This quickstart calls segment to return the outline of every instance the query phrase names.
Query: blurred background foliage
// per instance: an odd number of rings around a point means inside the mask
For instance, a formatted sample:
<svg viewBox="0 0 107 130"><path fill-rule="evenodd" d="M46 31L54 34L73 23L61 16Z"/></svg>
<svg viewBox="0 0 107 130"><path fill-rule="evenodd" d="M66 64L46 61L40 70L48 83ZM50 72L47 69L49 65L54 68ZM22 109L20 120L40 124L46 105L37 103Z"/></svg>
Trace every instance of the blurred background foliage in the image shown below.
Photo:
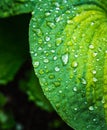
<svg viewBox="0 0 107 130"><path fill-rule="evenodd" d="M38 78L36 77L34 73L30 55L29 52L29 44L28 37L29 23L31 16L30 14L22 14L24 15L12 16L14 17L4 18L0 19L0 130L37 130L41 129L52 130L71 130L71 128L67 125L61 119L53 109L51 105L47 99L45 97L41 89Z"/></svg>

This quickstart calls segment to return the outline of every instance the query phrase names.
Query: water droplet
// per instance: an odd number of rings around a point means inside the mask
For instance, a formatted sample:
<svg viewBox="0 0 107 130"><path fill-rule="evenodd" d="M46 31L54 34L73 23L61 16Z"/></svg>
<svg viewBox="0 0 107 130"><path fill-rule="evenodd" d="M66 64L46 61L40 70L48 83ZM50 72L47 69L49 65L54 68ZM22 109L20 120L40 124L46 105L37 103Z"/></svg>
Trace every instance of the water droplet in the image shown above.
<svg viewBox="0 0 107 130"><path fill-rule="evenodd" d="M79 109L75 108L73 109L76 111Z"/></svg>
<svg viewBox="0 0 107 130"><path fill-rule="evenodd" d="M75 58L79 57L77 56L79 55L75 54Z"/></svg>
<svg viewBox="0 0 107 130"><path fill-rule="evenodd" d="M50 70L46 69L45 72L48 73L49 71ZM43 68L48 68L46 66Z"/></svg>
<svg viewBox="0 0 107 130"><path fill-rule="evenodd" d="M50 79L54 79L56 77L54 75L50 75L49 77Z"/></svg>
<svg viewBox="0 0 107 130"><path fill-rule="evenodd" d="M50 28L54 29L52 28L55 28L55 24L52 22L47 22L47 24Z"/></svg>
<svg viewBox="0 0 107 130"><path fill-rule="evenodd" d="M67 20L68 25L69 24L73 24L73 21L71 20Z"/></svg>
<svg viewBox="0 0 107 130"><path fill-rule="evenodd" d="M45 87L44 91L47 92L49 91L48 87Z"/></svg>
<svg viewBox="0 0 107 130"><path fill-rule="evenodd" d="M67 0L63 0L64 3L67 3Z"/></svg>
<svg viewBox="0 0 107 130"><path fill-rule="evenodd" d="M61 5L57 2L54 3L56 7L59 7Z"/></svg>
<svg viewBox="0 0 107 130"><path fill-rule="evenodd" d="M98 53L94 52L93 55L93 57L96 57Z"/></svg>
<svg viewBox="0 0 107 130"><path fill-rule="evenodd" d="M30 50L30 53L33 54L34 54L34 51Z"/></svg>
<svg viewBox="0 0 107 130"><path fill-rule="evenodd" d="M103 105L105 103L105 99L103 98L101 102L102 102Z"/></svg>
<svg viewBox="0 0 107 130"><path fill-rule="evenodd" d="M75 93L77 91L77 87L74 87L73 90Z"/></svg>
<svg viewBox="0 0 107 130"><path fill-rule="evenodd" d="M32 11L32 15L36 14L35 13L35 11Z"/></svg>
<svg viewBox="0 0 107 130"><path fill-rule="evenodd" d="M48 42L49 40L50 42L50 37L46 36L45 40Z"/></svg>
<svg viewBox="0 0 107 130"><path fill-rule="evenodd" d="M93 76L93 81L96 82L98 81L98 79L94 77Z"/></svg>
<svg viewBox="0 0 107 130"><path fill-rule="evenodd" d="M87 127L85 128L89 129L91 125L87 125Z"/></svg>
<svg viewBox="0 0 107 130"><path fill-rule="evenodd" d="M101 59L96 59L98 61Z"/></svg>
<svg viewBox="0 0 107 130"><path fill-rule="evenodd" d="M66 14L70 14L70 10L68 10L67 9Z"/></svg>
<svg viewBox="0 0 107 130"><path fill-rule="evenodd" d="M34 28L37 26L34 24L33 27Z"/></svg>
<svg viewBox="0 0 107 130"><path fill-rule="evenodd" d="M42 62L47 63L50 61L48 59L43 59L45 60Z"/></svg>
<svg viewBox="0 0 107 130"><path fill-rule="evenodd" d="M89 104L86 102L84 102L84 104Z"/></svg>
<svg viewBox="0 0 107 130"><path fill-rule="evenodd" d="M56 41L56 45L59 46L61 44L62 40L62 38L57 38Z"/></svg>
<svg viewBox="0 0 107 130"><path fill-rule="evenodd" d="M77 38L76 36L75 36L72 37L75 42ZM81 49L81 46L80 47Z"/></svg>
<svg viewBox="0 0 107 130"><path fill-rule="evenodd" d="M93 106L89 106L89 110L92 111L94 110L94 107Z"/></svg>
<svg viewBox="0 0 107 130"><path fill-rule="evenodd" d="M55 53L55 50L51 50L52 53Z"/></svg>
<svg viewBox="0 0 107 130"><path fill-rule="evenodd" d="M51 13L50 12L46 12L45 15L46 16L50 16Z"/></svg>
<svg viewBox="0 0 107 130"><path fill-rule="evenodd" d="M55 21L58 22L62 19L60 15L59 17L56 18Z"/></svg>
<svg viewBox="0 0 107 130"><path fill-rule="evenodd" d="M94 118L93 120L95 123L96 119L96 118Z"/></svg>
<svg viewBox="0 0 107 130"><path fill-rule="evenodd" d="M82 79L82 84L85 84L83 85L87 84L86 80L84 79Z"/></svg>
<svg viewBox="0 0 107 130"><path fill-rule="evenodd" d="M100 48L99 46L98 51L101 52L102 50L101 46Z"/></svg>
<svg viewBox="0 0 107 130"><path fill-rule="evenodd" d="M49 49L51 47L53 46L50 44L48 44Z"/></svg>
<svg viewBox="0 0 107 130"><path fill-rule="evenodd" d="M96 70L92 70L92 73L95 74L96 74Z"/></svg>
<svg viewBox="0 0 107 130"><path fill-rule="evenodd" d="M62 90L59 90L60 95L62 92Z"/></svg>
<svg viewBox="0 0 107 130"><path fill-rule="evenodd" d="M56 7L56 12L57 12L61 9L59 7Z"/></svg>
<svg viewBox="0 0 107 130"><path fill-rule="evenodd" d="M56 60L57 60L57 56L54 56L53 59Z"/></svg>
<svg viewBox="0 0 107 130"><path fill-rule="evenodd" d="M57 65L57 67L55 67L55 71L58 71L56 72L60 71L60 69Z"/></svg>
<svg viewBox="0 0 107 130"><path fill-rule="evenodd" d="M69 53L65 54L62 56L62 60L65 66L68 62L68 54Z"/></svg>
<svg viewBox="0 0 107 130"><path fill-rule="evenodd" d="M46 82L43 84L46 86L49 84Z"/></svg>
<svg viewBox="0 0 107 130"><path fill-rule="evenodd" d="M92 44L90 45L89 46L90 49L94 49L94 47Z"/></svg>
<svg viewBox="0 0 107 130"><path fill-rule="evenodd" d="M39 71L39 74L44 74L44 72L41 68Z"/></svg>
<svg viewBox="0 0 107 130"><path fill-rule="evenodd" d="M34 62L34 67L38 67L39 66L39 62L37 61Z"/></svg>
<svg viewBox="0 0 107 130"><path fill-rule="evenodd" d="M78 63L75 61L72 62L72 67L74 67L74 68L78 66Z"/></svg>
<svg viewBox="0 0 107 130"><path fill-rule="evenodd" d="M93 22L91 22L91 26L92 26L96 23Z"/></svg>
<svg viewBox="0 0 107 130"><path fill-rule="evenodd" d="M37 49L40 51L43 49L40 47Z"/></svg>
<svg viewBox="0 0 107 130"><path fill-rule="evenodd" d="M54 81L54 85L57 87L58 87L62 84L61 83L56 81L55 83Z"/></svg>
<svg viewBox="0 0 107 130"><path fill-rule="evenodd" d="M42 36L42 31L39 29L35 29L36 33L39 37Z"/></svg>

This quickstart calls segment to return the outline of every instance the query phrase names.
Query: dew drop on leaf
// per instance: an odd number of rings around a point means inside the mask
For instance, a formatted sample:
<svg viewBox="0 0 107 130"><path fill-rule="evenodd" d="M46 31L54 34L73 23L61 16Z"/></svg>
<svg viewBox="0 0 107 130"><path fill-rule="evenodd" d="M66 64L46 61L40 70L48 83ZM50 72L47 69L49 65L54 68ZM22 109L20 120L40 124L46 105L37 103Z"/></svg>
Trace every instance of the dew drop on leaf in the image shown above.
<svg viewBox="0 0 107 130"><path fill-rule="evenodd" d="M50 61L48 59L43 59L45 60L42 62L47 63Z"/></svg>
<svg viewBox="0 0 107 130"><path fill-rule="evenodd" d="M61 44L62 40L61 36L60 38L57 38L56 41L56 46L59 46Z"/></svg>
<svg viewBox="0 0 107 130"><path fill-rule="evenodd" d="M33 65L35 66L33 67L38 67L39 66L39 62L37 61L35 61Z"/></svg>
<svg viewBox="0 0 107 130"><path fill-rule="evenodd" d="M93 81L96 82L98 81L98 79L94 77L93 76Z"/></svg>
<svg viewBox="0 0 107 130"><path fill-rule="evenodd" d="M42 36L42 31L39 29L35 29L36 33L38 37Z"/></svg>
<svg viewBox="0 0 107 130"><path fill-rule="evenodd" d="M96 74L96 70L93 70L92 73L95 74Z"/></svg>
<svg viewBox="0 0 107 130"><path fill-rule="evenodd" d="M71 20L67 20L67 24L73 24L73 21Z"/></svg>
<svg viewBox="0 0 107 130"><path fill-rule="evenodd" d="M89 106L89 110L92 111L94 110L94 107L93 106Z"/></svg>
<svg viewBox="0 0 107 130"><path fill-rule="evenodd" d="M73 87L73 91L76 92L77 91L77 87Z"/></svg>
<svg viewBox="0 0 107 130"><path fill-rule="evenodd" d="M62 92L62 90L59 90L60 95Z"/></svg>
<svg viewBox="0 0 107 130"><path fill-rule="evenodd" d="M69 53L65 54L62 56L62 61L65 66L68 62L68 57L69 59L68 54Z"/></svg>
<svg viewBox="0 0 107 130"><path fill-rule="evenodd" d="M57 60L57 56L54 56L53 59L56 60Z"/></svg>
<svg viewBox="0 0 107 130"><path fill-rule="evenodd" d="M60 16L56 18L55 21L58 22L63 18Z"/></svg>
<svg viewBox="0 0 107 130"><path fill-rule="evenodd" d="M54 85L57 87L58 87L62 84L58 81L53 83L55 84Z"/></svg>
<svg viewBox="0 0 107 130"><path fill-rule="evenodd" d="M55 28L55 24L52 22L47 22L47 24L51 29Z"/></svg>
<svg viewBox="0 0 107 130"><path fill-rule="evenodd" d="M90 49L94 49L94 47L92 44L90 45L89 46Z"/></svg>
<svg viewBox="0 0 107 130"><path fill-rule="evenodd" d="M78 63L75 61L72 62L72 67L74 67L74 68L78 66Z"/></svg>
<svg viewBox="0 0 107 130"><path fill-rule="evenodd" d="M50 75L49 76L50 79L54 79L56 77L52 74Z"/></svg>
<svg viewBox="0 0 107 130"><path fill-rule="evenodd" d="M61 70L60 69L57 65L55 68L56 73L57 72Z"/></svg>
<svg viewBox="0 0 107 130"><path fill-rule="evenodd" d="M83 85L87 84L86 80L82 78L82 84L85 84Z"/></svg>
<svg viewBox="0 0 107 130"><path fill-rule="evenodd" d="M46 16L50 16L51 13L50 12L46 12L45 15Z"/></svg>
<svg viewBox="0 0 107 130"><path fill-rule="evenodd" d="M48 42L49 40L50 42L50 37L46 36L45 40Z"/></svg>
<svg viewBox="0 0 107 130"><path fill-rule="evenodd" d="M98 53L94 52L93 55L93 57L96 57Z"/></svg>

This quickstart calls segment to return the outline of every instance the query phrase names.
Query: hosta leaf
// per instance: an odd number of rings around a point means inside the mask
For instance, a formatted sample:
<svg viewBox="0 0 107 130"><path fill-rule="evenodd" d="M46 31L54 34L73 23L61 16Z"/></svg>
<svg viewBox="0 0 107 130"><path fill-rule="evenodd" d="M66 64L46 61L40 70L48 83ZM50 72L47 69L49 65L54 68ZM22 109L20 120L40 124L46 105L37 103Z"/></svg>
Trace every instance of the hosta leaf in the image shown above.
<svg viewBox="0 0 107 130"><path fill-rule="evenodd" d="M26 59L27 57L27 53L28 49L26 45L27 42L26 39L27 34L25 33L28 31L26 27L28 25L27 22L27 14L26 16L22 15L22 16L10 18L11 19L0 19L0 84L5 84L12 80L13 80L14 77L16 73L19 69Z"/></svg>
<svg viewBox="0 0 107 130"><path fill-rule="evenodd" d="M50 101L53 106L62 118L68 124L76 130L106 130L107 128L107 66L107 17L105 9L107 2L105 2L98 0L93 1L89 0L68 0L53 2L49 0L43 3L39 1L35 8L30 24L30 50L32 58L34 68L35 72L38 77L43 90L46 96Z"/></svg>
<svg viewBox="0 0 107 130"><path fill-rule="evenodd" d="M36 3L36 0L0 0L0 17L7 17L13 15L22 14L23 13L27 13L32 11Z"/></svg>

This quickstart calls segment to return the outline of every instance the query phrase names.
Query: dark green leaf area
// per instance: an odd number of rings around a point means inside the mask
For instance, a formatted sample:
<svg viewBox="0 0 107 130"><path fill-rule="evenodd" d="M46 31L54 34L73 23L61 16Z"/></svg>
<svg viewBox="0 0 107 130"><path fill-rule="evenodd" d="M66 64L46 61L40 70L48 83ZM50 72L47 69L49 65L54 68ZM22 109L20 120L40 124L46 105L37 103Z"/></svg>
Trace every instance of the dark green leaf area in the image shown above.
<svg viewBox="0 0 107 130"><path fill-rule="evenodd" d="M0 0L0 17L6 17L14 15L22 14L23 13L27 13L32 11L36 3L36 0Z"/></svg>
<svg viewBox="0 0 107 130"><path fill-rule="evenodd" d="M12 115L8 110L8 112L4 110L4 108L6 105L8 101L7 97L2 93L0 93L0 130L9 130L13 128L15 124L15 122Z"/></svg>
<svg viewBox="0 0 107 130"><path fill-rule="evenodd" d="M42 90L38 79L35 75L34 70L33 72L33 68L32 68L27 71L26 72L24 75L25 78L24 79L20 81L20 86L21 90L22 90L28 94L29 98L29 100L34 102L37 106L44 110L49 111L47 112L52 112L53 110L52 106L51 105L47 99L44 95L43 91Z"/></svg>
<svg viewBox="0 0 107 130"><path fill-rule="evenodd" d="M8 113L4 111L1 109L0 110L0 130L10 130L15 126L15 122L12 115L10 114L12 113Z"/></svg>
<svg viewBox="0 0 107 130"><path fill-rule="evenodd" d="M0 108L4 106L5 106L6 102L7 104L7 99L1 92L0 94Z"/></svg>
<svg viewBox="0 0 107 130"><path fill-rule="evenodd" d="M27 16L22 15L22 16L13 17L6 19L0 19L0 84L5 84L12 80L22 64L23 64L26 59L28 55L26 52L28 51L28 49L27 42L28 44L27 38L28 26L28 22L29 16L25 15Z"/></svg>

